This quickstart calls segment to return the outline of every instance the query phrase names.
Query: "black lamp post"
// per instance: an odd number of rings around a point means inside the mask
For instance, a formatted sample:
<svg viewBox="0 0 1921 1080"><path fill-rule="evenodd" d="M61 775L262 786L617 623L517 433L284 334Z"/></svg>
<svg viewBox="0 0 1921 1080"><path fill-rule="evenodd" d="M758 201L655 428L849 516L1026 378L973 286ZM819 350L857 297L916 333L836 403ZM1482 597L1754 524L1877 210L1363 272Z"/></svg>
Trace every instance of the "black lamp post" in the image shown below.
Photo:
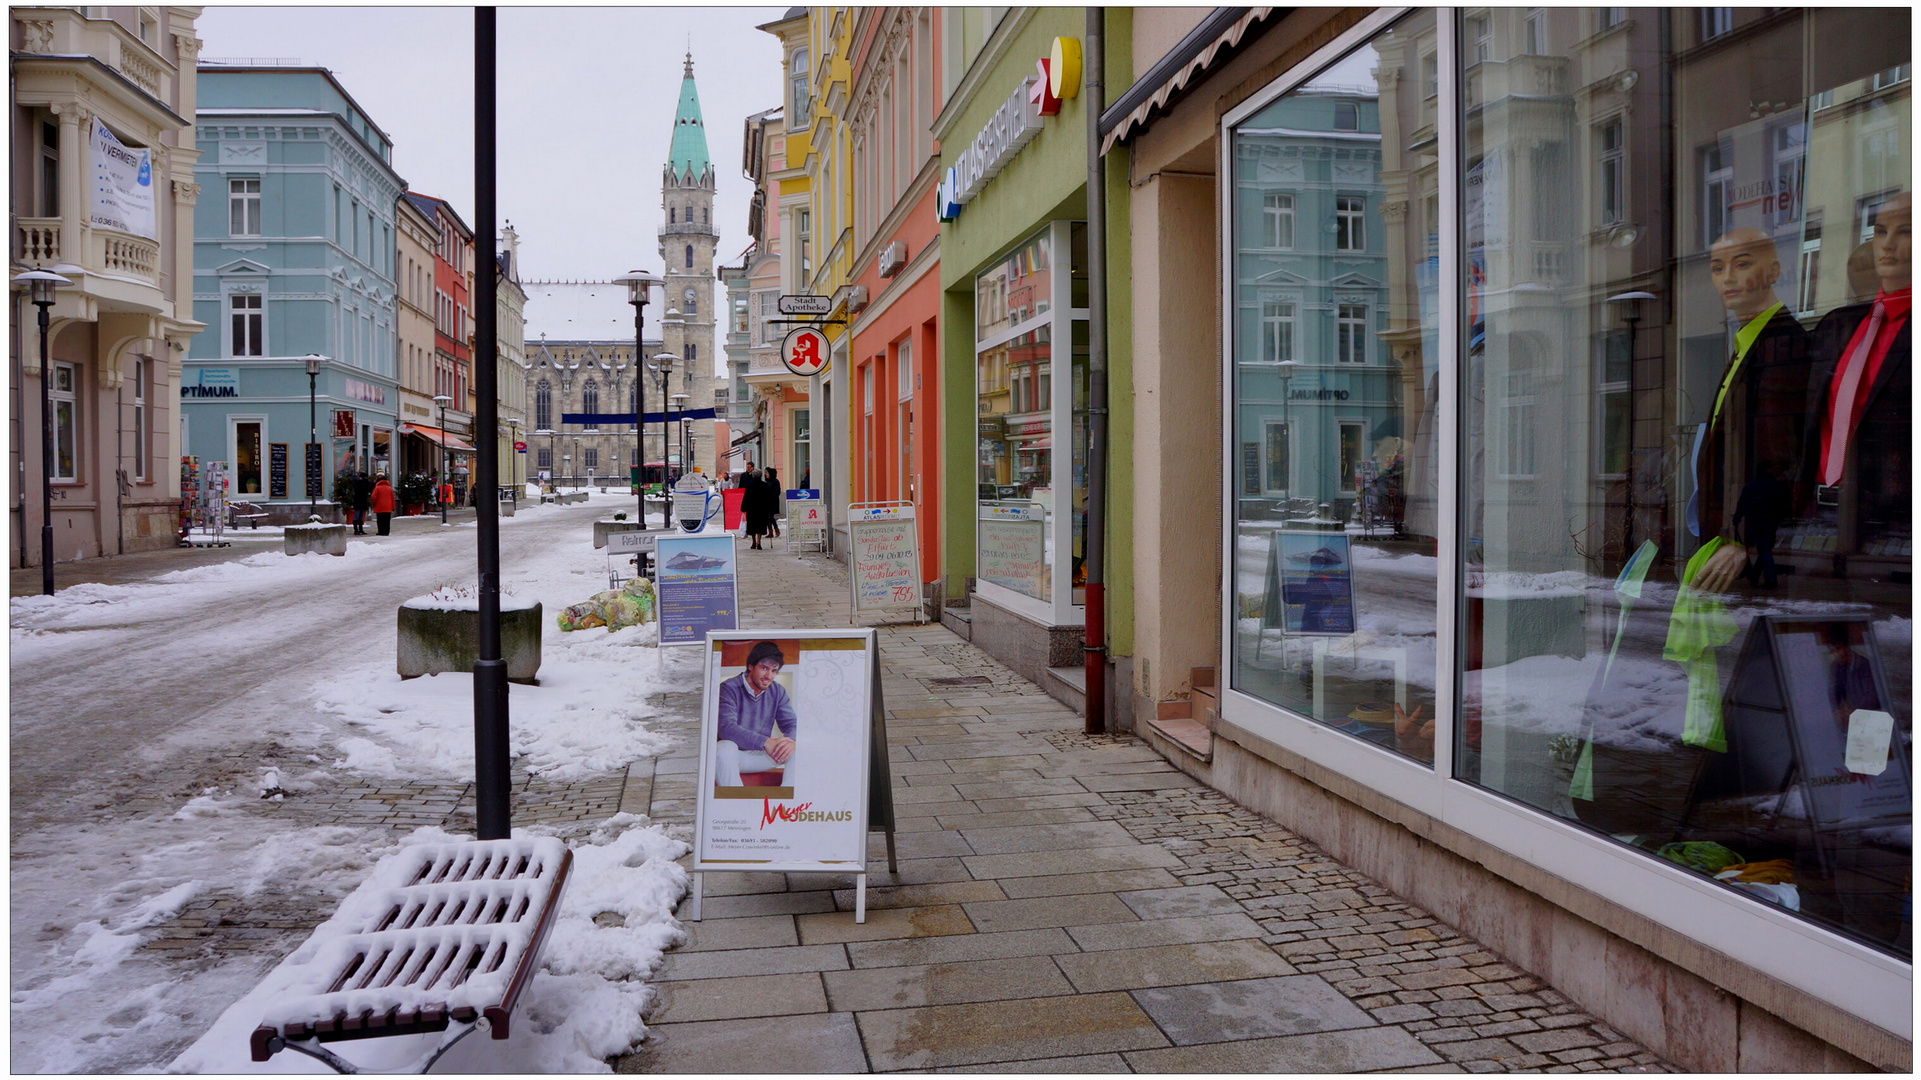
<svg viewBox="0 0 1921 1080"><path fill-rule="evenodd" d="M681 463L675 477L678 479L688 471L690 465L687 443L686 433L687 422L685 418L689 396L685 394L673 394L672 399L674 404L677 433L679 438Z"/></svg>
<svg viewBox="0 0 1921 1080"><path fill-rule="evenodd" d="M518 419L510 418L508 422L510 427L509 464L509 483L512 489L512 503L516 507L522 484L518 477L518 459L520 455L518 435Z"/></svg>
<svg viewBox="0 0 1921 1080"><path fill-rule="evenodd" d="M672 367L679 358L676 354L663 351L654 357L654 363L651 367L659 382L662 407L662 444L663 488L664 492L670 485L667 472L670 437L670 425L668 388ZM671 528L670 507L663 506L664 523Z"/></svg>
<svg viewBox="0 0 1921 1080"><path fill-rule="evenodd" d="M578 437L573 438L574 452L570 460L584 460L580 453L582 440ZM581 489L580 479L579 475L574 473L570 464L569 471L570 478L576 479L575 487L577 491Z"/></svg>
<svg viewBox="0 0 1921 1080"><path fill-rule="evenodd" d="M644 441L645 387L645 364L642 359L644 319L644 310L647 303L649 289L660 285L661 279L643 270L636 270L616 281L629 287L629 302L635 309L635 329L634 368L637 398L635 415L636 455L639 467L638 522L645 529L645 497L646 487Z"/></svg>
<svg viewBox="0 0 1921 1080"><path fill-rule="evenodd" d="M447 446L447 431L445 423L446 406L454 400L448 395L436 395L433 399L439 408L440 432L439 442L443 448L440 475L440 482L437 486L436 494L441 504L442 525L448 524L448 499L442 497L447 486L451 481L450 452Z"/></svg>
<svg viewBox="0 0 1921 1080"><path fill-rule="evenodd" d="M28 285L30 300L38 309L42 427L43 518L41 530L41 549L43 573L43 595L55 593L53 541L51 518L51 486L53 474L54 426L50 394L51 372L49 354L50 311L56 287L72 284L71 280L49 271L34 270L17 275L13 282Z"/></svg>
<svg viewBox="0 0 1921 1080"><path fill-rule="evenodd" d="M317 354L308 354L304 359L306 372L309 376L310 390L310 432L308 458L305 464L307 475L306 482L310 499L310 519L317 518L317 501L320 488L318 477L319 468L314 456L318 451L319 441L317 437L317 376L325 358Z"/></svg>

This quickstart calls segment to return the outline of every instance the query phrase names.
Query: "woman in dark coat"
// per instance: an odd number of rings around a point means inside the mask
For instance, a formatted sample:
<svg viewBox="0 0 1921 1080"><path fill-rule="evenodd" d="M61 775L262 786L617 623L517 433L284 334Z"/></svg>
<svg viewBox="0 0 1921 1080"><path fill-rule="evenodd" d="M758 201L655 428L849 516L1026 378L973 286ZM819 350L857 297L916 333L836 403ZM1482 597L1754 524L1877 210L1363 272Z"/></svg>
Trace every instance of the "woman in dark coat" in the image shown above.
<svg viewBox="0 0 1921 1080"><path fill-rule="evenodd" d="M752 549L757 550L762 548L761 538L770 532L778 497L775 491L762 475L757 472L749 476L745 486L742 508L746 521L746 531L752 542Z"/></svg>
<svg viewBox="0 0 1921 1080"><path fill-rule="evenodd" d="M769 493L770 508L769 515L769 537L777 538L781 535L779 526L780 506L782 487L775 468L769 465L763 472L763 482Z"/></svg>

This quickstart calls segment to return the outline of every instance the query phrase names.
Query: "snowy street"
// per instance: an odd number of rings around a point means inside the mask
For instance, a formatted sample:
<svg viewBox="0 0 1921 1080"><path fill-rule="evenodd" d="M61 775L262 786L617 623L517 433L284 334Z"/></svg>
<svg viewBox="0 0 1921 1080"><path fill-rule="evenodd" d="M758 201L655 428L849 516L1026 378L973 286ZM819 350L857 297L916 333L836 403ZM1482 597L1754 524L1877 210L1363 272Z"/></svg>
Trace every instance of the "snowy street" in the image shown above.
<svg viewBox="0 0 1921 1080"><path fill-rule="evenodd" d="M272 539L237 539L232 560L163 573L146 583L65 585L56 595L11 600L12 1054L19 1071L133 1071L163 1068L306 933L399 840L418 829L472 830L471 677L450 674L402 682L394 672L396 607L413 596L475 583L475 527L470 513L463 524L403 520L390 537L352 537L346 557L284 555ZM584 506L527 506L501 523L503 591L544 604L545 646L539 685L511 688L516 757L516 826L598 826L618 811L626 766L670 744L648 730L646 700L656 677L650 626L560 634L554 613L606 587L606 557L589 543L592 520L633 506L625 495L596 496Z"/></svg>

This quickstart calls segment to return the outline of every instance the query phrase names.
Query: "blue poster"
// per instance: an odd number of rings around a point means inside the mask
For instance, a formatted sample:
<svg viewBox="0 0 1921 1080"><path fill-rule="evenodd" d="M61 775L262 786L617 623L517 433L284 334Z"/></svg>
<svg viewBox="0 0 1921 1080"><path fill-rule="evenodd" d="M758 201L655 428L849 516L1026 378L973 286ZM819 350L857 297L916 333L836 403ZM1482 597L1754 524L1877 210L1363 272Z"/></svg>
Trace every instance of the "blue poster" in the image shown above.
<svg viewBox="0 0 1921 1080"><path fill-rule="evenodd" d="M657 542L658 592L660 644L699 644L710 630L731 630L737 627L738 597L735 542L731 535L712 536L661 536Z"/></svg>
<svg viewBox="0 0 1921 1080"><path fill-rule="evenodd" d="M1348 536L1339 533L1276 531L1270 551L1269 576L1279 582L1287 633L1309 635L1344 635L1356 631L1352 589L1351 551Z"/></svg>

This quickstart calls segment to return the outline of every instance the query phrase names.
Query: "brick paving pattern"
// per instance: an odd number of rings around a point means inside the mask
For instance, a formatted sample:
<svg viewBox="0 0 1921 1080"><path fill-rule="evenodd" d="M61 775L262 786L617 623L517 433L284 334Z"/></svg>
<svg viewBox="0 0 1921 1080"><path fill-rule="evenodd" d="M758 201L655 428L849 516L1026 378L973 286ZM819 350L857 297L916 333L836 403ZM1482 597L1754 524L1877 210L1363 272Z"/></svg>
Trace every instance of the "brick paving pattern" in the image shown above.
<svg viewBox="0 0 1921 1080"><path fill-rule="evenodd" d="M890 879L878 837L871 847L867 924L853 923L851 876L763 873L708 874L703 916L659 973L648 1043L615 1063L624 1072L837 1071L1440 1071L1673 1071L1542 982L1271 821L1194 782L1132 736L1085 736L1077 716L967 642L937 626L889 625L880 630L901 873ZM743 612L744 626L845 626L845 568L776 551L742 554L742 596L781 599ZM684 829L692 823L694 695L667 722L687 737L644 782L630 779L624 807Z"/></svg>
<svg viewBox="0 0 1921 1080"><path fill-rule="evenodd" d="M880 629L902 873L891 879L876 836L866 924L853 924L851 878L833 875L709 874L704 919L652 977L658 988L647 1044L613 1063L624 1072L865 1071L1466 1071L1671 1071L1663 1061L1588 1016L1572 1001L1281 827L1200 785L1130 736L1085 736L1078 716L943 627L902 624ZM683 736L675 750L615 772L562 783L515 774L514 821L574 833L625 809L691 834L700 692L694 666L685 659L687 686L659 696L657 728ZM184 967L249 958L267 969L328 915L338 899L280 881L249 895L210 892L194 900L142 947ZM266 765L303 773L312 762L255 745L106 780L84 803L14 807L16 835L45 817L96 824L173 811L210 787L244 791ZM392 841L422 825L472 831L471 785L364 781L252 802L246 813L296 824L370 829ZM742 552L745 626L847 626L846 569L826 558L790 556L783 541L766 553Z"/></svg>

